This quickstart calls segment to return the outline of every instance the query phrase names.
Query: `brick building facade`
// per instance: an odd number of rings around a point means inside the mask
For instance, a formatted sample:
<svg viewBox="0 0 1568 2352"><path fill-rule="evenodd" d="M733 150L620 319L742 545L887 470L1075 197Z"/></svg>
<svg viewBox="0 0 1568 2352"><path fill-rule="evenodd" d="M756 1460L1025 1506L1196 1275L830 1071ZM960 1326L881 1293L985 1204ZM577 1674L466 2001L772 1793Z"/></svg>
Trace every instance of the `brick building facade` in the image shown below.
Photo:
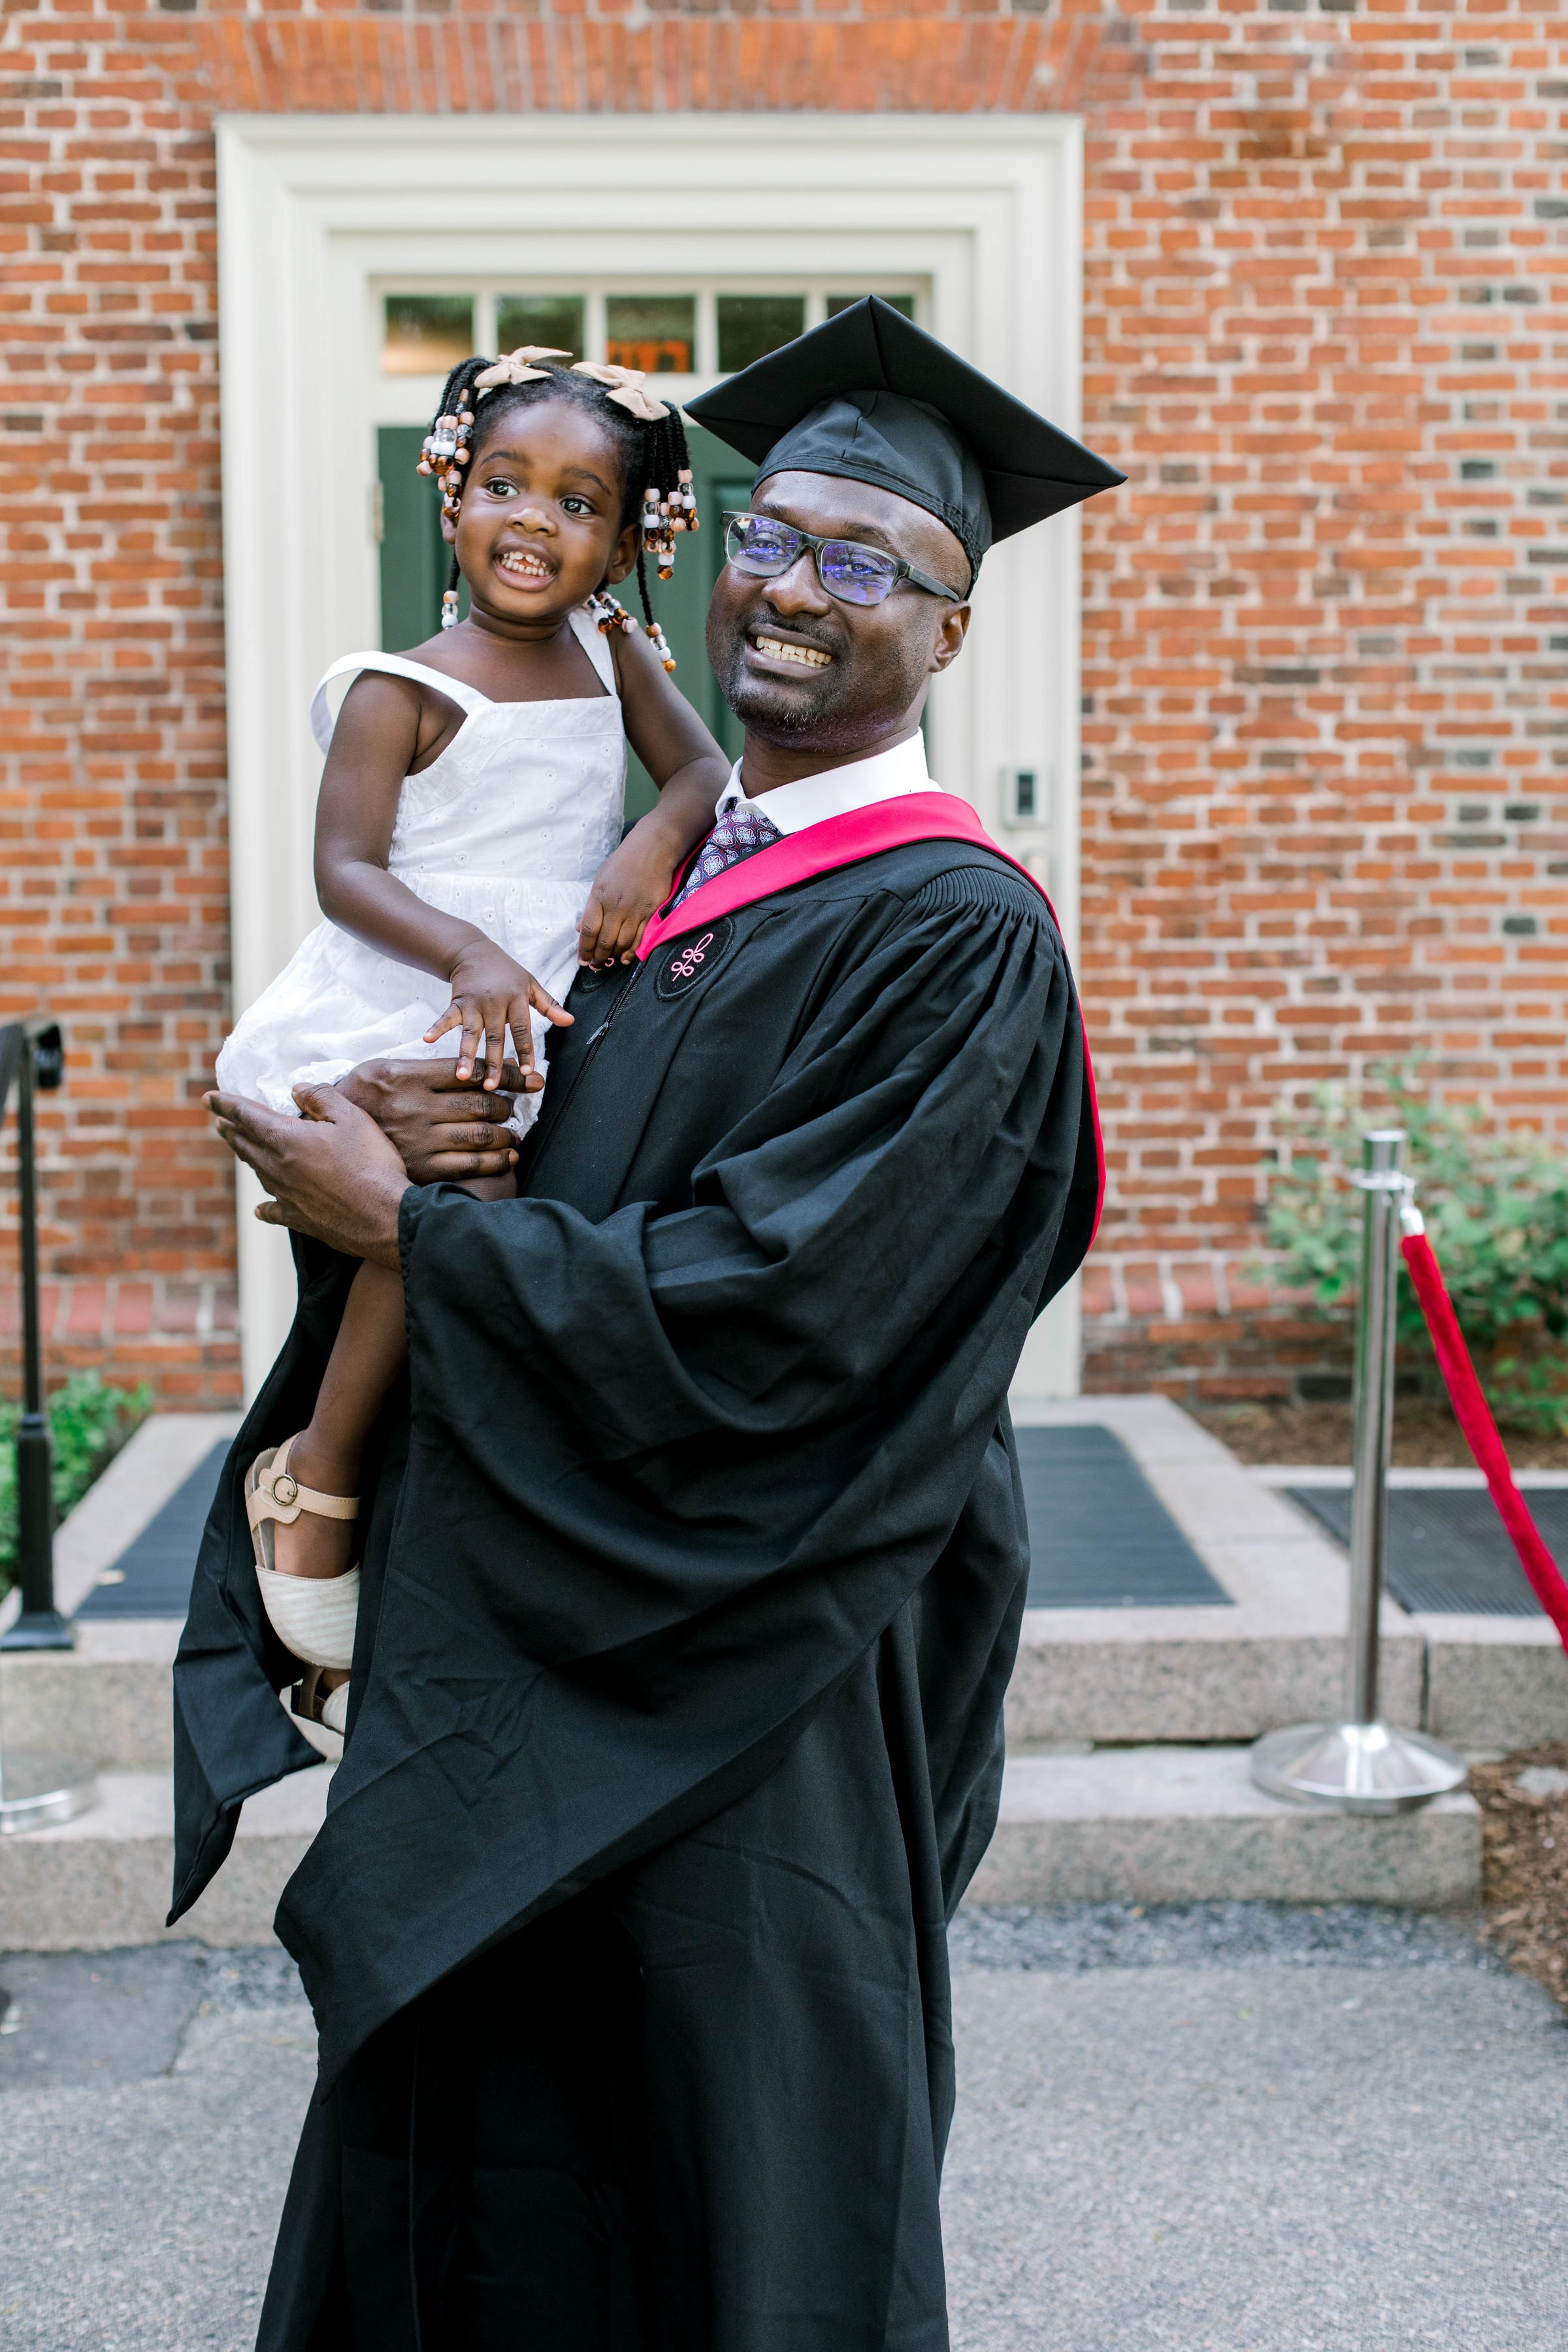
<svg viewBox="0 0 1568 2352"><path fill-rule="evenodd" d="M1423 1047L1450 1090L1486 1095L1504 1119L1568 1125L1563 986L1568 952L1568 43L1544 6L1410 7L1398 0L1165 0L1144 8L979 0L531 0L299 6L12 5L1 64L6 568L0 1013L48 1005L69 1028L69 1083L45 1121L50 1361L153 1378L169 1403L222 1402L237 1392L232 1179L198 1105L229 1012L214 117L221 112L844 110L1078 113L1086 122L1085 436L1131 477L1084 519L1083 971L1112 1171L1107 1219L1085 1283L1088 1384L1278 1388L1321 1343L1250 1275L1259 1155L1278 1096Z"/></svg>

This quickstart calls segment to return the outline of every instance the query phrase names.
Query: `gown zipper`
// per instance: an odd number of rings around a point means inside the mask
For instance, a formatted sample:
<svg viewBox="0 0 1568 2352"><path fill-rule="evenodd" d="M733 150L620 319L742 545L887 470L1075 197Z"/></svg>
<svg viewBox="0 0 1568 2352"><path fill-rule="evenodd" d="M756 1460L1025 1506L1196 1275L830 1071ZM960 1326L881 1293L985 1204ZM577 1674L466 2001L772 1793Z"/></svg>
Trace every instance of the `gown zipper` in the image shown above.
<svg viewBox="0 0 1568 2352"><path fill-rule="evenodd" d="M639 961L634 968L623 990L596 1030L589 1037L581 1061L574 1075L550 1129L529 1171L528 1180L531 1187L540 1169L547 1159L577 1090L601 1043L635 987L644 967Z"/></svg>

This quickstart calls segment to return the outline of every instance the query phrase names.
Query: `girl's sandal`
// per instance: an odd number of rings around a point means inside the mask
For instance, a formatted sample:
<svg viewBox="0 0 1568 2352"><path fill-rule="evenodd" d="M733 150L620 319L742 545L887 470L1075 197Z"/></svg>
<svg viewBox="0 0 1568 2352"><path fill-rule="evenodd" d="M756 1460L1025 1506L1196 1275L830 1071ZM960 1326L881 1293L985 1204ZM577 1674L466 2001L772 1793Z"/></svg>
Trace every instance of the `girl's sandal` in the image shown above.
<svg viewBox="0 0 1568 2352"><path fill-rule="evenodd" d="M290 1693L290 1710L296 1717L313 1722L342 1736L345 1733L349 1685L345 1681L330 1691L322 1689L322 1678L327 1669L312 1664Z"/></svg>
<svg viewBox="0 0 1568 2352"><path fill-rule="evenodd" d="M352 1663L360 1581L357 1566L331 1578L311 1578L283 1573L274 1567L274 1524L292 1524L303 1510L331 1519L353 1520L359 1515L359 1498L334 1496L302 1486L287 1468L295 1436L279 1447L260 1453L246 1475L245 1493L258 1584L268 1619L284 1647L308 1665L348 1669Z"/></svg>

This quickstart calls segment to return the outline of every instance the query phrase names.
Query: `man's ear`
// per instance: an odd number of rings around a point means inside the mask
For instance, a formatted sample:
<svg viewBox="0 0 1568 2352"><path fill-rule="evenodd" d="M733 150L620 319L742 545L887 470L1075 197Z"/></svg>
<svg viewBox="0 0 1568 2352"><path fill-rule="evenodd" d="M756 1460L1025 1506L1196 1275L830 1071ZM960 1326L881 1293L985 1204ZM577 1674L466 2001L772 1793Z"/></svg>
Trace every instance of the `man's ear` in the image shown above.
<svg viewBox="0 0 1568 2352"><path fill-rule="evenodd" d="M963 646L972 616L972 606L966 602L951 606L943 616L937 630L930 667L932 674L944 670L957 656Z"/></svg>
<svg viewBox="0 0 1568 2352"><path fill-rule="evenodd" d="M605 576L610 584L616 585L626 580L635 568L640 539L640 527L633 524L621 533L617 540Z"/></svg>

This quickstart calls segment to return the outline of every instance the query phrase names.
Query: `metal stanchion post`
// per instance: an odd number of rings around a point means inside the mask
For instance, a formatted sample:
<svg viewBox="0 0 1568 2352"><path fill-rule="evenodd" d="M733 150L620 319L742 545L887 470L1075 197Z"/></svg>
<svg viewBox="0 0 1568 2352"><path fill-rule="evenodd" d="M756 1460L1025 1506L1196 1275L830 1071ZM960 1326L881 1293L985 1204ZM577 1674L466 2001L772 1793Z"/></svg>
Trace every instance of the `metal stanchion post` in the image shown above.
<svg viewBox="0 0 1568 2352"><path fill-rule="evenodd" d="M1365 1202L1355 1357L1348 1720L1336 1724L1302 1725L1264 1735L1251 1750L1251 1773L1258 1786L1277 1796L1374 1814L1405 1811L1463 1785L1468 1768L1463 1759L1424 1735L1387 1726L1378 1717L1379 1636L1386 1521L1386 1478L1392 1446L1395 1317L1399 1262L1394 1244L1399 1204L1410 1181L1400 1171L1403 1129L1373 1130L1363 1137L1363 1168L1356 1179Z"/></svg>
<svg viewBox="0 0 1568 2352"><path fill-rule="evenodd" d="M38 1282L34 1101L36 1087L58 1087L63 1074L63 1043L58 1024L35 1028L17 1024L0 1033L0 1116L11 1084L16 1084L23 1333L23 1407L16 1435L17 1570L22 1610L0 1639L0 1652L69 1651L75 1633L56 1607L53 1580L52 1443L44 1402ZM0 1742L0 1833L35 1828L69 1819L91 1801L96 1791L93 1773L56 1755L13 1753Z"/></svg>
<svg viewBox="0 0 1568 2352"><path fill-rule="evenodd" d="M71 1629L56 1607L53 1586L53 1538L52 1444L43 1393L37 1252L37 1187L34 1107L38 1039L21 1028L19 1048L15 1054L24 1367L23 1406L16 1439L18 1581L23 1602L20 1616L0 1639L0 1649L68 1649L74 1645Z"/></svg>

